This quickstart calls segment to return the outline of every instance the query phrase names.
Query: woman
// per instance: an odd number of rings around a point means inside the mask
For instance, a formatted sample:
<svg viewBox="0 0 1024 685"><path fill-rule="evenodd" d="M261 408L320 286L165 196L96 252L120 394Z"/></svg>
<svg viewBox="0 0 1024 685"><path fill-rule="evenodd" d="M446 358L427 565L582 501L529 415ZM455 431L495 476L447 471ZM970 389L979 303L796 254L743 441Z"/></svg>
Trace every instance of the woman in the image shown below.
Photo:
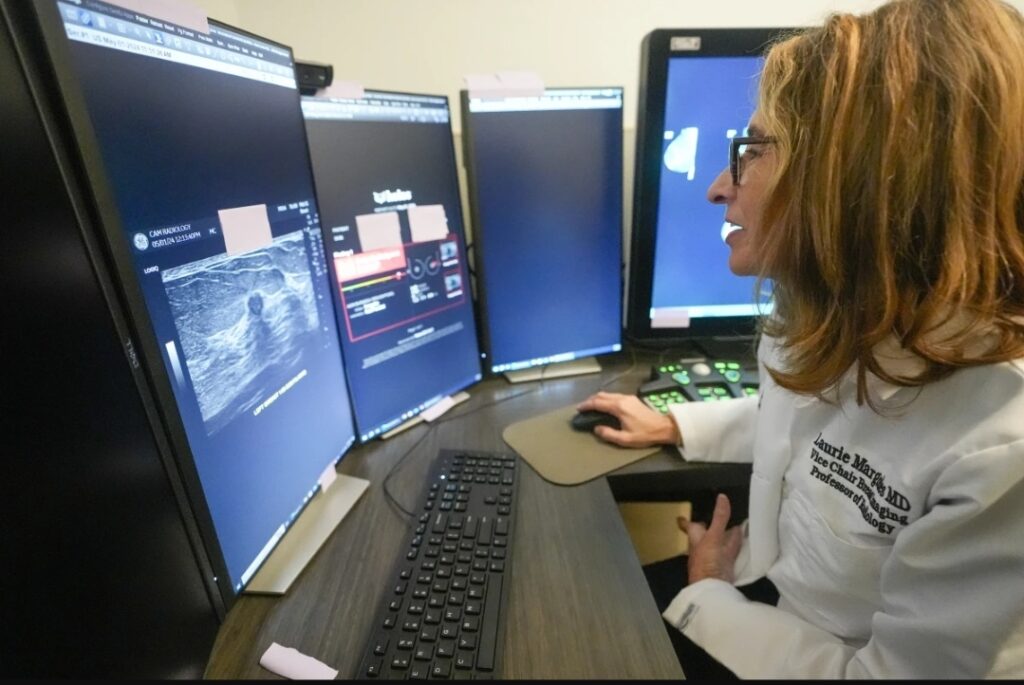
<svg viewBox="0 0 1024 685"><path fill-rule="evenodd" d="M763 327L759 351L762 379L760 398L678 406L669 418L647 410L635 397L598 393L579 406L616 414L623 429L599 428L598 436L620 445L679 444L688 460L753 461L748 523L726 531L730 504L720 495L710 526L680 521L689 536L688 583L663 614L669 623L739 677L999 677L1024 675L1024 22L1016 10L995 0L896 0L865 16L840 15L773 47L766 60L749 146L733 149L732 164L710 187L709 200L725 206L725 219L743 228L729 236L731 270L772 280L774 311ZM778 606L749 600L737 589L765 576L779 589Z"/></svg>

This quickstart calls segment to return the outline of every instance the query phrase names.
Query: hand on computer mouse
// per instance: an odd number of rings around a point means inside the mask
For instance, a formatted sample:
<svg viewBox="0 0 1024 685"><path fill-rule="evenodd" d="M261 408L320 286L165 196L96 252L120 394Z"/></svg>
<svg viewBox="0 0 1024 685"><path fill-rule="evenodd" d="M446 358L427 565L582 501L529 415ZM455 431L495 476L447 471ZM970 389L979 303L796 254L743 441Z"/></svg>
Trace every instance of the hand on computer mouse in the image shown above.
<svg viewBox="0 0 1024 685"><path fill-rule="evenodd" d="M610 443L626 447L647 447L660 444L680 444L681 439L675 423L670 417L661 414L644 405L636 396L613 393L599 392L585 400L576 407L579 412L590 411L604 412L617 418L622 425L619 429L598 425L593 431L598 437Z"/></svg>
<svg viewBox="0 0 1024 685"><path fill-rule="evenodd" d="M571 418L570 424L574 430L592 432L599 426L606 426L616 429L621 429L621 424L618 418L611 414L595 410L587 410L579 412Z"/></svg>

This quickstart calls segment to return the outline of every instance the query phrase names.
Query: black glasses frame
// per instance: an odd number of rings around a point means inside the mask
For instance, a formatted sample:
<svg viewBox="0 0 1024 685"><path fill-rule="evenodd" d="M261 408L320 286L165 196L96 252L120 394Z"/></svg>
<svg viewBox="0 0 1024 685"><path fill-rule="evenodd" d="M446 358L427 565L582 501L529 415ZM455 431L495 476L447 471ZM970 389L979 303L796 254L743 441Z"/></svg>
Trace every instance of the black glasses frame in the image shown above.
<svg viewBox="0 0 1024 685"><path fill-rule="evenodd" d="M739 148L744 145L768 144L776 142L774 138L766 136L741 136L730 139L729 166L733 185L739 185L740 170L739 165Z"/></svg>

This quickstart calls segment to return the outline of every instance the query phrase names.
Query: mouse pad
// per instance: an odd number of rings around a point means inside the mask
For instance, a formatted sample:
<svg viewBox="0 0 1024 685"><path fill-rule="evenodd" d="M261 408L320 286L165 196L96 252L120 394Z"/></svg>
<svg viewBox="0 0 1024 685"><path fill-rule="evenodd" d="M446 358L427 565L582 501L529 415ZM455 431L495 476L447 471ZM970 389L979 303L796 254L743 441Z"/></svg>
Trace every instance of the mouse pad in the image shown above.
<svg viewBox="0 0 1024 685"><path fill-rule="evenodd" d="M590 432L573 430L569 422L576 413L576 405L571 405L509 425L503 432L504 441L513 449L544 479L559 485L577 485L601 476L661 450L660 446L639 449L618 447L602 441Z"/></svg>

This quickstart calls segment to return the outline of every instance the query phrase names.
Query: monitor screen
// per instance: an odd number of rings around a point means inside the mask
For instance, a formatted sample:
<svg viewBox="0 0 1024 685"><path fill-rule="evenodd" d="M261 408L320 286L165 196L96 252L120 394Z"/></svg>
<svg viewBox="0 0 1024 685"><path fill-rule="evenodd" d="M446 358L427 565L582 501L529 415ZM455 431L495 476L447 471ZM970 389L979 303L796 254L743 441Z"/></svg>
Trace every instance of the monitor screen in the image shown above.
<svg viewBox="0 0 1024 685"><path fill-rule="evenodd" d="M542 97L472 98L463 90L463 129L467 176L469 183L483 339L490 371L505 372L621 350L622 232L622 88L595 88L591 89L547 89Z"/></svg>
<svg viewBox="0 0 1024 685"><path fill-rule="evenodd" d="M761 49L778 30L751 29L651 32L643 45L642 90L637 135L633 233L630 267L628 330L633 338L648 338L753 334L755 318L770 308L764 297L755 296L755 278L735 276L728 268L729 248L724 241L731 228L724 220L724 208L707 201L707 189L728 164L729 140L743 134L756 105L758 81L762 63Z"/></svg>
<svg viewBox="0 0 1024 685"><path fill-rule="evenodd" d="M304 97L302 103L331 269L348 378L359 432L364 442L392 429L444 398L482 378L448 103L445 97L367 91L361 100Z"/></svg>
<svg viewBox="0 0 1024 685"><path fill-rule="evenodd" d="M181 468L197 478L216 543L212 556L222 590L237 593L246 585L318 488L318 479L353 443L355 437L333 310L331 289L290 48L212 23L207 34L92 0L56 3L68 42L58 72L79 108L77 129L85 156L101 174L96 197L113 202L104 224L137 320L135 326L151 335L152 374L169 389L175 405L161 408L187 440Z"/></svg>

